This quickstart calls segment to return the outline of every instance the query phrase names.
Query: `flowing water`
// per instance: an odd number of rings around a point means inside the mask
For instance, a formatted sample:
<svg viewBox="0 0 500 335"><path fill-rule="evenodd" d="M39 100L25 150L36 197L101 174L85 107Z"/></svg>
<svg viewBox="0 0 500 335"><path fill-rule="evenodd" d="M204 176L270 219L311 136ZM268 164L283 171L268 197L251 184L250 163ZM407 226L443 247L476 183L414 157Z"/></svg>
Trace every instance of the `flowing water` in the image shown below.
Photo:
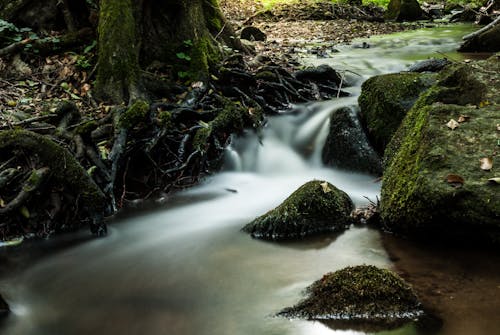
<svg viewBox="0 0 500 335"><path fill-rule="evenodd" d="M239 230L244 224L277 205L303 183L313 179L324 179L346 191L358 205L366 204L366 198L376 199L380 186L372 176L326 168L320 162L321 147L327 134L329 115L339 107L355 104L361 82L372 75L402 70L416 59L424 59L439 52L450 53L452 57L460 57L454 51L461 36L472 29L468 25L417 31L369 39L370 49L355 49L346 45L332 59L306 59L310 64L328 63L334 67L349 70L350 79L358 82L350 90L354 96L331 101L297 106L297 112L271 118L260 139L251 132L235 140L228 149L225 170L207 180L201 185L174 196L164 209L122 220L111 226L109 236L58 249L20 269L12 267L0 282L0 290L12 307L13 313L0 326L3 335L105 334L177 334L181 335L230 334L302 335L329 334L359 334L353 331L333 330L320 323L277 318L272 315L299 300L303 289L324 274L350 265L371 264L390 268L391 262L383 247L379 233L367 228L354 227L341 234L324 236L293 243L270 243L252 239ZM390 332L407 335L416 333L412 326ZM2 250L2 258L13 259L12 250ZM30 253L29 245L21 245L16 252Z"/></svg>

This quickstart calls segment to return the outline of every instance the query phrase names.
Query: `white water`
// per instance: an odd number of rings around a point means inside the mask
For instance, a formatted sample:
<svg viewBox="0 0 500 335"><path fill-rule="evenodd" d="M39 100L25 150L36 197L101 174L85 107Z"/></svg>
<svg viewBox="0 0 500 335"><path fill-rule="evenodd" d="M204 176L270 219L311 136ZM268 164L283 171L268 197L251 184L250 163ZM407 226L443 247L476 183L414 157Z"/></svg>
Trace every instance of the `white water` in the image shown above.
<svg viewBox="0 0 500 335"><path fill-rule="evenodd" d="M253 240L239 230L244 224L277 205L302 184L313 179L324 179L346 191L358 205L367 202L366 198L375 199L379 192L379 185L373 181L376 177L323 167L320 162L321 145L325 141L329 115L337 108L355 103L355 97L300 107L301 113L271 118L260 140L251 132L233 142L227 153L226 171L214 176L201 185L178 195L170 201L168 209L128 219L112 227L107 238L95 240L53 254L25 270L3 279L0 288L13 308L13 315L6 320L1 330L4 335L103 334L176 334L183 335L228 334L305 335L334 334L359 334L358 332L333 330L317 322L293 321L271 317L279 310L298 301L304 288L327 272L336 270L349 265L366 264L388 267L391 263L381 245L378 233L365 228L353 228L340 235L323 236L302 242L280 244ZM365 53L344 51L338 59L328 60L336 66L349 66L362 75L357 84L373 74L403 69L410 62L402 58L385 60L376 47ZM450 33L441 46L456 46L457 34ZM411 327L390 334L413 334ZM359 93L359 86L350 90Z"/></svg>

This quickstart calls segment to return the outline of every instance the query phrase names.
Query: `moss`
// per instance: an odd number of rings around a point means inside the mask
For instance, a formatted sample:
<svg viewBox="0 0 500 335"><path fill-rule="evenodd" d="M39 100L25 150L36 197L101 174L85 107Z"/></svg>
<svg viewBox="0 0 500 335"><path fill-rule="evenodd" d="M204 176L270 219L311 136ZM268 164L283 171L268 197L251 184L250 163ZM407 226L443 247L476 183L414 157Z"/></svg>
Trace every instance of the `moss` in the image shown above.
<svg viewBox="0 0 500 335"><path fill-rule="evenodd" d="M327 274L307 288L308 297L293 307L283 310L279 315L290 317L325 320L331 319L336 320L347 319L354 320L358 319L379 321L403 318L409 320L422 313L420 304L412 288L396 274L388 270L366 265L348 267L338 271Z"/></svg>
<svg viewBox="0 0 500 335"><path fill-rule="evenodd" d="M85 135L88 134L94 130L99 126L98 122L94 120L90 120L79 125L76 129L76 133L81 135Z"/></svg>
<svg viewBox="0 0 500 335"><path fill-rule="evenodd" d="M500 233L500 197L497 189L487 183L487 179L497 175L500 171L496 164L491 171L484 171L479 168L479 159L483 157L493 157L498 149L496 131L493 126L498 123L498 94L500 90L497 79L493 76L495 65L479 62L472 65L456 65L443 72L438 83L422 96L408 114L385 152L387 165L382 186L381 216L386 226L392 230L416 236L423 236L427 239L445 234L449 237L483 240L499 239ZM463 177L466 183L455 189L444 180L449 174L455 174ZM452 131L445 124L451 119L458 119L460 115L466 115L471 118ZM483 107L478 108L470 103L479 103L482 98L490 102ZM472 82L477 92L467 93L468 87ZM453 100L449 90L454 90L456 96ZM482 82L489 82L490 86L486 87ZM454 100L460 104L451 104Z"/></svg>
<svg viewBox="0 0 500 335"><path fill-rule="evenodd" d="M212 132L212 128L209 126L198 129L193 139L193 145L194 149L204 153L208 150L208 148L209 138Z"/></svg>
<svg viewBox="0 0 500 335"><path fill-rule="evenodd" d="M345 229L350 222L349 216L353 208L353 204L348 195L334 186L327 182L317 180L306 183L288 197L284 202L274 209L259 217L245 226L243 230L258 238L279 240L302 237L316 233L331 231L339 231Z"/></svg>
<svg viewBox="0 0 500 335"><path fill-rule="evenodd" d="M148 103L143 100L138 100L132 104L120 117L120 125L125 128L129 129L140 123L145 121L147 116L149 112L150 107Z"/></svg>
<svg viewBox="0 0 500 335"><path fill-rule="evenodd" d="M422 92L429 88L435 82L436 74L405 73L390 74L377 76L368 79L362 86L362 92L358 100L361 110L362 120L368 130L369 137L378 152L382 153L401 123L401 122Z"/></svg>
<svg viewBox="0 0 500 335"><path fill-rule="evenodd" d="M161 111L158 116L159 121L160 123L164 129L173 129L175 126L173 122L172 113L169 111Z"/></svg>
<svg viewBox="0 0 500 335"><path fill-rule="evenodd" d="M51 177L54 182L59 185L63 185L66 191L71 193L78 197L80 211L88 211L94 214L103 213L106 202L103 194L79 163L75 159L70 152L57 144L48 138L28 131L19 130L0 131L0 151L21 149L40 160L41 164L49 168L51 172ZM37 178L32 173L31 178Z"/></svg>

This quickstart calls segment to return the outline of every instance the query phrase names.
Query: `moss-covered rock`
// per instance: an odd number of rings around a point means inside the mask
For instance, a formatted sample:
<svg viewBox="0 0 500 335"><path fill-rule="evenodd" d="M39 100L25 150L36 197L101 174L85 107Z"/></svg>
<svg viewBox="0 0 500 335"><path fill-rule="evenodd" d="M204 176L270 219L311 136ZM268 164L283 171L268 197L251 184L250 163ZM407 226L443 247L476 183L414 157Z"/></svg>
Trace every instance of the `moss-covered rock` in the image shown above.
<svg viewBox="0 0 500 335"><path fill-rule="evenodd" d="M317 233L337 231L343 231L350 223L350 214L353 208L353 203L347 194L326 181L320 181L317 180L306 183L288 197L284 202L274 209L255 219L244 227L243 231L250 233L252 237L273 240L280 240L298 238Z"/></svg>
<svg viewBox="0 0 500 335"><path fill-rule="evenodd" d="M362 92L358 100L361 111L361 119L367 129L369 138L378 152L382 154L385 148L398 128L406 114L410 109L418 98L420 94L431 86L435 81L436 74L402 73L389 74L376 76L369 79L362 84Z"/></svg>
<svg viewBox="0 0 500 335"><path fill-rule="evenodd" d="M496 57L486 61L482 61L471 64L456 64L444 70L435 85L421 96L406 117L386 150L385 159L387 163L382 186L381 205L381 217L386 227L393 231L427 239L446 236L447 240L453 239L486 241L500 243L500 191L497 185L488 183L488 179L500 176L500 168L496 158L499 145L499 135L497 126L500 122L500 86L498 78L500 63ZM490 157L494 161L491 170L481 170L480 159ZM464 121L453 131L446 125L451 119Z"/></svg>
<svg viewBox="0 0 500 335"><path fill-rule="evenodd" d="M419 4L416 0L391 0L388 6L385 17L390 20L403 21L414 21L423 18L424 13Z"/></svg>
<svg viewBox="0 0 500 335"><path fill-rule="evenodd" d="M500 22L490 28L483 31L478 34L474 34L468 35L471 37L466 39L462 45L460 46L459 51L466 52L496 52L500 51Z"/></svg>
<svg viewBox="0 0 500 335"><path fill-rule="evenodd" d="M330 131L326 140L322 153L322 159L325 164L354 171L360 171L378 175L382 173L381 160L370 144L366 135L360 123L357 109L353 107L345 107L334 112L330 118Z"/></svg>
<svg viewBox="0 0 500 335"><path fill-rule="evenodd" d="M401 278L391 271L373 266L363 265L361 266L348 267L338 271L324 275L321 279L313 283L306 291L307 297L294 306L283 310L278 315L286 317L296 317L310 320L333 321L356 321L365 324L370 322L373 326L384 325L390 328L392 324L411 321L422 314L422 308L412 288Z"/></svg>

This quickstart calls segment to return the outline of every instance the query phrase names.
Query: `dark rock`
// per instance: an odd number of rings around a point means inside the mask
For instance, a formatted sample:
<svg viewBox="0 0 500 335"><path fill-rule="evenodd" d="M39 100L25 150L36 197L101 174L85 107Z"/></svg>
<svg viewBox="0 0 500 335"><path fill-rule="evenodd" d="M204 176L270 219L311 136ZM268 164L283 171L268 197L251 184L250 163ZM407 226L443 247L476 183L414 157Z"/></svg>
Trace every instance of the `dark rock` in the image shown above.
<svg viewBox="0 0 500 335"><path fill-rule="evenodd" d="M323 149L322 157L325 164L345 169L380 175L382 172L381 160L370 144L360 122L357 109L354 107L345 107L334 112L330 119L330 131Z"/></svg>
<svg viewBox="0 0 500 335"><path fill-rule="evenodd" d="M252 237L264 239L275 240L295 239L318 233L340 231L344 230L350 223L350 214L353 208L353 204L348 195L326 181L320 181L317 180L306 183L288 197L284 202L274 209L259 217L244 227L243 231L250 233Z"/></svg>
<svg viewBox="0 0 500 335"><path fill-rule="evenodd" d="M434 83L436 75L432 74L404 73L396 73L372 77L363 83L361 95L358 100L361 111L361 120L368 132L368 136L375 149L382 155L390 140L408 111L413 105L421 93L427 89Z"/></svg>
<svg viewBox="0 0 500 335"><path fill-rule="evenodd" d="M424 13L419 4L416 0L391 0L388 6L386 14L386 18L391 20L402 21L413 21L418 20L424 17Z"/></svg>
<svg viewBox="0 0 500 335"><path fill-rule="evenodd" d="M347 320L353 323L350 328L358 328L355 324L361 324L366 330L374 328L383 329L389 329L411 321L423 315L422 307L412 288L401 278L393 272L385 269L380 269L374 266L362 265L360 266L348 267L332 273L327 274L307 288L307 297L296 305L281 311L278 315L283 317L325 321L334 328L337 320L344 328Z"/></svg>
<svg viewBox="0 0 500 335"><path fill-rule="evenodd" d="M333 83L337 85L341 83L342 79L338 72L328 65L324 64L317 67L305 68L307 69L297 71L293 74L296 79L300 81L307 82L311 82L323 84L327 85Z"/></svg>
<svg viewBox="0 0 500 335"><path fill-rule="evenodd" d="M470 8L466 6L463 10L455 11L450 18L450 22L474 22L476 19L476 12Z"/></svg>
<svg viewBox="0 0 500 335"><path fill-rule="evenodd" d="M258 28L253 26L248 26L243 28L240 35L241 39L243 39L251 41L264 41L267 39L267 35Z"/></svg>
<svg viewBox="0 0 500 335"><path fill-rule="evenodd" d="M445 59L440 59L433 58L421 61L420 61L410 66L407 71L410 72L438 72L442 70L443 68L451 63L449 60Z"/></svg>
<svg viewBox="0 0 500 335"><path fill-rule="evenodd" d="M8 305L5 301L1 295L0 296L0 318L4 317L9 314L10 310Z"/></svg>
<svg viewBox="0 0 500 335"><path fill-rule="evenodd" d="M500 165L495 162L489 171L481 170L479 160L485 157L495 158L493 153L498 151L498 133L495 129L498 119L500 107L500 86L498 80L500 61L496 56L486 61L481 61L470 64L455 64L440 72L437 83L423 94L408 113L386 150L385 155L386 166L381 193L381 218L386 228L394 232L417 238L464 242L500 243L500 193L497 185L489 184L488 179L500 175ZM451 130L445 124L452 119L458 120L461 115L467 116L457 129ZM458 184L453 180L461 180Z"/></svg>
<svg viewBox="0 0 500 335"><path fill-rule="evenodd" d="M485 27L477 32L464 37L465 41L460 47L458 51L465 52L496 52L500 51L500 16L489 26Z"/></svg>

